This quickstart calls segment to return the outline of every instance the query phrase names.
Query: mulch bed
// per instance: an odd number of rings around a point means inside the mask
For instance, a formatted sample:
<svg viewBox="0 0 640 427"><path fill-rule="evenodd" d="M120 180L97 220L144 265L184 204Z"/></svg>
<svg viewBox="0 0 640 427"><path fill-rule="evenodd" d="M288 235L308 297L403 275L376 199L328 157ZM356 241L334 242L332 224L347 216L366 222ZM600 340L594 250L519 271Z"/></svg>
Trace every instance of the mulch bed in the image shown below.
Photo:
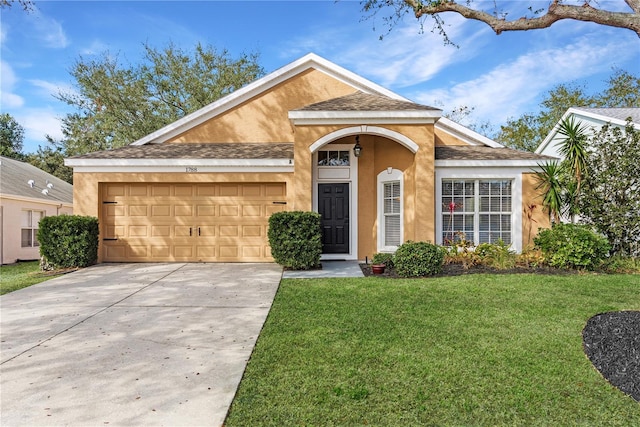
<svg viewBox="0 0 640 427"><path fill-rule="evenodd" d="M430 277L444 277L465 275L472 274L520 274L529 273L550 275L548 274L559 275L563 275L578 274L575 270L560 269L548 267L517 267L506 269L498 269L480 265L473 266L465 269L462 264L444 264L442 271L438 274ZM374 276L390 278L400 278L393 269L385 269L384 274L373 274L371 264L360 264L361 270L365 276Z"/></svg>
<svg viewBox="0 0 640 427"><path fill-rule="evenodd" d="M607 381L640 403L640 311L620 311L599 314L589 319L582 333L584 350L588 358Z"/></svg>

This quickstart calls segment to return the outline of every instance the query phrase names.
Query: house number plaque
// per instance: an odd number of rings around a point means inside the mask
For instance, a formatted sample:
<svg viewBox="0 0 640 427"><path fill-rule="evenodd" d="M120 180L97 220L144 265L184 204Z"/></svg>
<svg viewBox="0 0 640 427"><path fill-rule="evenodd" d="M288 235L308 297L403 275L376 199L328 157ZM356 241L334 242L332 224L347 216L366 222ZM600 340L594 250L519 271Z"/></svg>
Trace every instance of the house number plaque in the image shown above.
<svg viewBox="0 0 640 427"><path fill-rule="evenodd" d="M187 166L185 171L187 172L185 173L191 173L198 172L198 168L197 167L193 167Z"/></svg>

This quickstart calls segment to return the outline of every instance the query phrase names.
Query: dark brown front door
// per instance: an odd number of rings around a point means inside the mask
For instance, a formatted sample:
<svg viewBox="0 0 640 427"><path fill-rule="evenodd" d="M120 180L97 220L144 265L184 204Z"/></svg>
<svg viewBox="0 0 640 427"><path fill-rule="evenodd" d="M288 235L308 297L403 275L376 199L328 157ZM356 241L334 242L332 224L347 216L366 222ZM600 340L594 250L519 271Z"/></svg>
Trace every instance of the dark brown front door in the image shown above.
<svg viewBox="0 0 640 427"><path fill-rule="evenodd" d="M349 183L324 183L318 185L318 210L321 216L323 253L328 254L334 254L349 253L349 236L350 232L349 221Z"/></svg>

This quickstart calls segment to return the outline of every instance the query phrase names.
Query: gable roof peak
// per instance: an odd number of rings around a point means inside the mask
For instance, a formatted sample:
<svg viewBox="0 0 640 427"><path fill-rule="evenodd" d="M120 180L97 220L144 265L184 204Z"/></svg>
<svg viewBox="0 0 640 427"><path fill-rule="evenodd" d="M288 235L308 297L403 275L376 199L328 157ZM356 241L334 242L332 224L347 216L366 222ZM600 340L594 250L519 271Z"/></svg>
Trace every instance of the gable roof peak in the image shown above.
<svg viewBox="0 0 640 427"><path fill-rule="evenodd" d="M131 145L143 145L151 143L162 143L183 132L235 107L257 95L264 92L293 77L314 68L348 85L361 92L386 96L393 99L410 102L409 100L385 88L323 58L313 53L310 53L266 75L222 98L132 143Z"/></svg>

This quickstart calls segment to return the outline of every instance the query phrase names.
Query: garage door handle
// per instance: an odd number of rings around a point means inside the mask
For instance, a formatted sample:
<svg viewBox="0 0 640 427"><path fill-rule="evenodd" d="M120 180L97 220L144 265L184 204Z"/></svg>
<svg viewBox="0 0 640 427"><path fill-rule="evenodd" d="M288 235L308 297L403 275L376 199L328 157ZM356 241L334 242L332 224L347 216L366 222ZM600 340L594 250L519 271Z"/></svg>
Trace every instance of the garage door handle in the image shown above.
<svg viewBox="0 0 640 427"><path fill-rule="evenodd" d="M119 239L117 238L103 238L103 241L116 241Z"/></svg>
<svg viewBox="0 0 640 427"><path fill-rule="evenodd" d="M274 204L285 205L288 203L284 201L273 201L272 203Z"/></svg>
<svg viewBox="0 0 640 427"><path fill-rule="evenodd" d="M201 234L201 231L199 226L198 228L198 236L202 235Z"/></svg>
<svg viewBox="0 0 640 427"><path fill-rule="evenodd" d="M192 228L190 227L189 235L192 236Z"/></svg>

